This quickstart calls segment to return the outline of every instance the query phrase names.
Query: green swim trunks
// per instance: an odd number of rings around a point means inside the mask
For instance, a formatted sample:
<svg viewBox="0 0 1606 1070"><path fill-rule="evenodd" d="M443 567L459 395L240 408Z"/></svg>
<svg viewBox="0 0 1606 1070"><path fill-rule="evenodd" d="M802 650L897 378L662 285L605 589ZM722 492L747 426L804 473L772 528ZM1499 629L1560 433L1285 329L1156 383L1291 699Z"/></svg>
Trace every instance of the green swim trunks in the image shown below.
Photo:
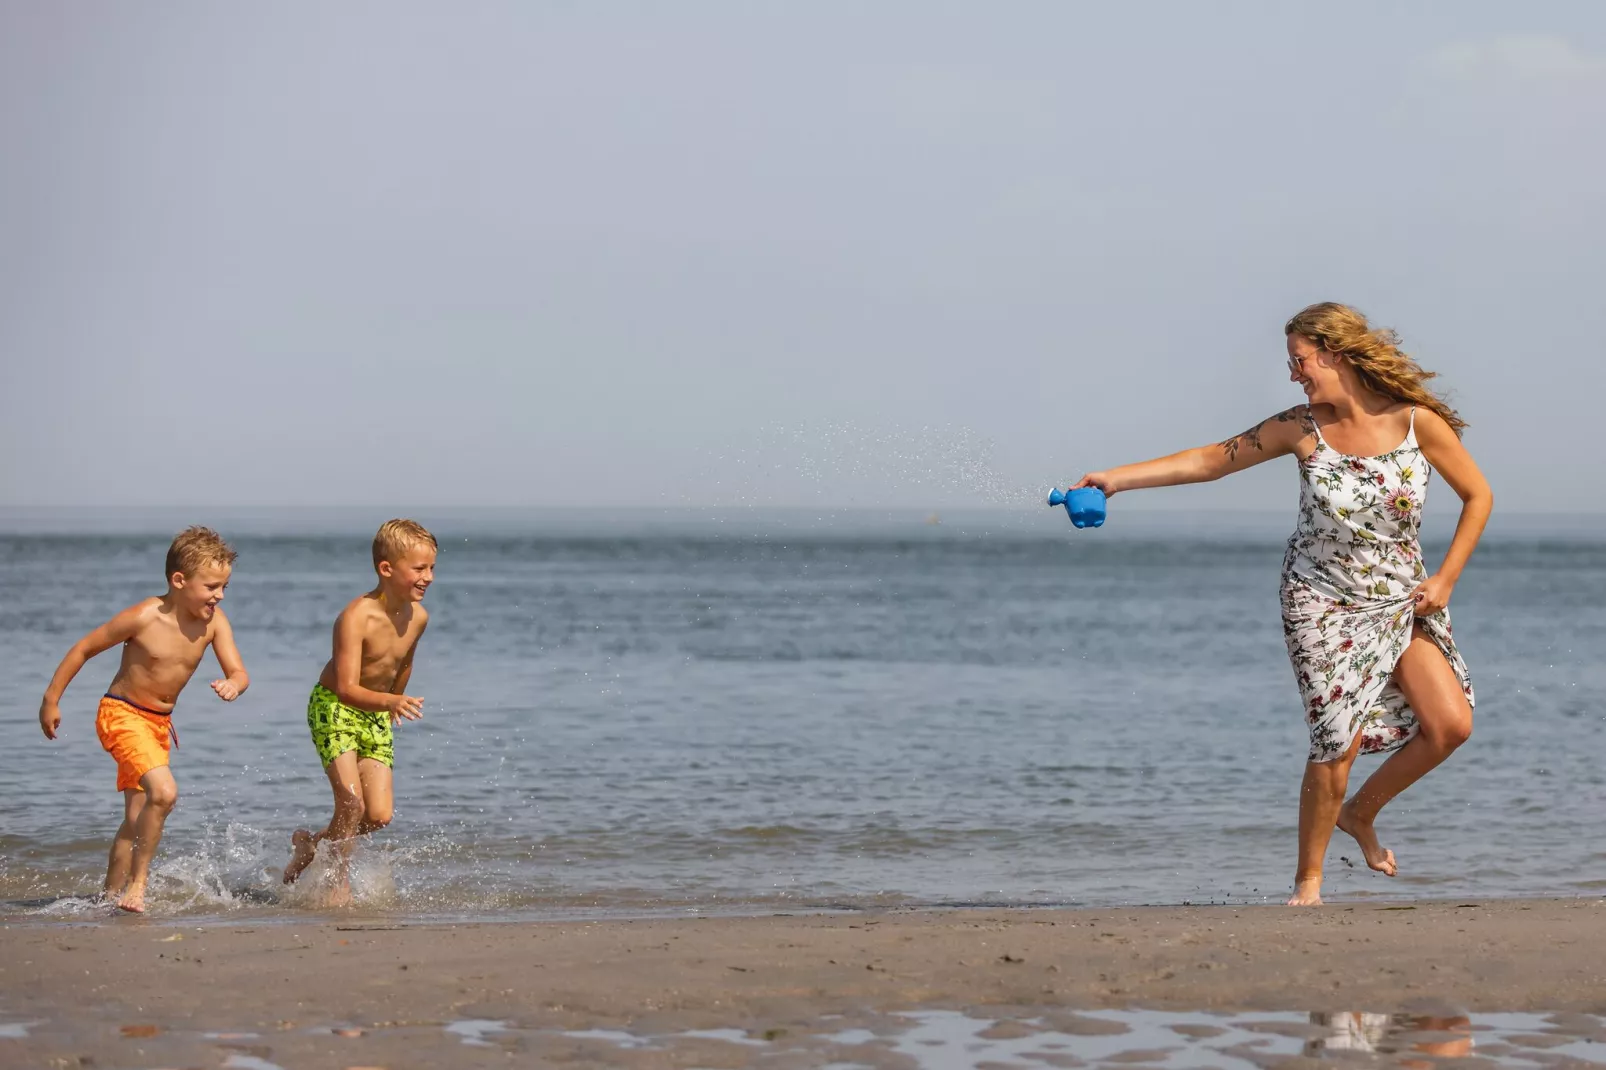
<svg viewBox="0 0 1606 1070"><path fill-rule="evenodd" d="M359 758L371 758L393 767L393 731L389 713L358 710L342 704L334 693L319 683L313 689L309 699L307 717L314 745L324 766L348 751L356 751Z"/></svg>

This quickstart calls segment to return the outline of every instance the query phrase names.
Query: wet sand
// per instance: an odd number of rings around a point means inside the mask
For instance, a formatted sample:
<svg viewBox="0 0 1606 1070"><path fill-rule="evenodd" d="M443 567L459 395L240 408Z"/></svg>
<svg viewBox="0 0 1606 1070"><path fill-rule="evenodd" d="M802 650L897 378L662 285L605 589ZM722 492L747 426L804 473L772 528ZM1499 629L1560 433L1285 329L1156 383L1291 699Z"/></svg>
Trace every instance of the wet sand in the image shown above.
<svg viewBox="0 0 1606 1070"><path fill-rule="evenodd" d="M1335 904L1315 910L1218 907L905 911L845 915L537 923L399 924L374 917L324 915L293 923L190 925L123 917L92 925L13 921L0 930L0 1065L92 1065L320 1066L526 1065L509 1052L545 1065L738 1066L760 1059L758 1046L788 1036L801 1044L788 1065L820 1065L804 1039L854 1023L885 1030L888 1012L946 1009L1009 1022L1049 1015L1074 1035L1078 1010L1145 1008L1168 1011L1430 1012L1441 1017L1495 1011L1606 1013L1606 902L1588 900ZM675 1048L633 1048L621 1041L531 1031L682 1033L688 1030L738 1030L736 1035L687 1038ZM509 1022L523 1034L448 1032L451 1022ZM1579 1015L1572 1035L1592 1037L1596 1020ZM906 1065L877 1047L871 1065Z"/></svg>

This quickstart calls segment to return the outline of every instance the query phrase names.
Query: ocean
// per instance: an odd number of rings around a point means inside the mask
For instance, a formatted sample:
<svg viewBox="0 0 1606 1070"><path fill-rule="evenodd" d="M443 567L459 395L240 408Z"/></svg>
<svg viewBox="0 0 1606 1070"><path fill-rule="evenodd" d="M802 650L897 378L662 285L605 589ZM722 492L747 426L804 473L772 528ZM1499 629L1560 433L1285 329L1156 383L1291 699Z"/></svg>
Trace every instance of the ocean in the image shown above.
<svg viewBox="0 0 1606 1070"><path fill-rule="evenodd" d="M784 912L889 906L1252 903L1281 901L1291 883L1306 732L1281 636L1276 587L1291 518L1114 512L1103 530L1075 531L1059 514L633 513L418 511L442 544L410 692L425 697L425 718L397 729L396 821L361 851L357 910L401 918L468 919ZM162 590L162 557L173 530L191 520L217 525L241 553L225 605L253 683L233 705L212 696L210 655L177 707L179 801L153 872L153 912L199 920L304 916L315 901L278 885L293 829L327 822L331 797L305 726L306 695L329 654L331 623L346 601L372 585L368 540L384 513L356 510L179 516L10 514L0 539L0 679L7 757L0 803L0 913L15 918L90 917L122 802L93 728L95 704L116 670L116 650L91 661L65 695L61 738L45 741L35 721L40 693L69 645L124 605ZM1396 880L1371 873L1342 833L1328 855L1329 899L1602 895L1606 856L1595 833L1606 797L1599 747L1606 700L1606 543L1589 517L1491 529L1455 593L1450 612L1478 694L1475 736L1458 754L1385 811L1378 828L1402 864ZM1452 523L1430 520L1429 560L1441 554Z"/></svg>

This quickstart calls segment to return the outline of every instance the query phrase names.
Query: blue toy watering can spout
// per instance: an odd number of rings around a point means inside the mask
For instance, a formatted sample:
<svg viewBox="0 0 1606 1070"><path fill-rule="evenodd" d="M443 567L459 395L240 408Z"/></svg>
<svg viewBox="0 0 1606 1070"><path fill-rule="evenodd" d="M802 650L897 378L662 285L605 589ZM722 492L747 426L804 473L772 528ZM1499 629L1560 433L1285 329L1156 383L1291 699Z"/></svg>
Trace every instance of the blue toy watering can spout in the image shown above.
<svg viewBox="0 0 1606 1070"><path fill-rule="evenodd" d="M1051 491L1048 500L1050 508L1063 505L1074 526L1078 528L1101 527L1107 517L1106 495L1098 487L1084 487L1062 492L1056 488Z"/></svg>

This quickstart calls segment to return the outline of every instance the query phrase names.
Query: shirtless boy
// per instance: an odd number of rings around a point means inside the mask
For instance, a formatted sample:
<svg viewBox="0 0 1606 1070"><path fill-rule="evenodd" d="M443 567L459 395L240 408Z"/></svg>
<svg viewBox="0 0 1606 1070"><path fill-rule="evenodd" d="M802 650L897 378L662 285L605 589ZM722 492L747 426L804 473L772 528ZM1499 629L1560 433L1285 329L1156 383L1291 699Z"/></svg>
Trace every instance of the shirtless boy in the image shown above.
<svg viewBox="0 0 1606 1070"><path fill-rule="evenodd" d="M314 858L318 842L328 840L336 845L336 881L328 905L343 905L350 902L349 865L353 838L387 826L392 817L393 724L422 717L422 699L405 694L416 646L427 625L427 614L420 603L432 581L438 546L434 536L413 520L394 519L381 526L373 542L372 557L379 584L347 605L334 624L333 653L309 699L308 720L313 742L334 792L334 815L326 828L315 834L303 828L293 833L293 856L282 877L285 884L293 883Z"/></svg>
<svg viewBox="0 0 1606 1070"><path fill-rule="evenodd" d="M224 675L210 686L223 701L234 701L250 684L227 619L220 609L236 554L214 530L191 526L174 539L166 555L167 593L130 606L77 642L61 662L45 692L38 717L46 738L56 739L61 720L59 704L65 689L88 660L117 644L123 644L120 668L99 706L95 728L102 745L117 761L117 789L125 794L124 817L111 846L104 895L124 911L143 912L149 870L167 819L177 800L177 785L169 767L169 746L178 742L170 719L177 699L210 645Z"/></svg>

